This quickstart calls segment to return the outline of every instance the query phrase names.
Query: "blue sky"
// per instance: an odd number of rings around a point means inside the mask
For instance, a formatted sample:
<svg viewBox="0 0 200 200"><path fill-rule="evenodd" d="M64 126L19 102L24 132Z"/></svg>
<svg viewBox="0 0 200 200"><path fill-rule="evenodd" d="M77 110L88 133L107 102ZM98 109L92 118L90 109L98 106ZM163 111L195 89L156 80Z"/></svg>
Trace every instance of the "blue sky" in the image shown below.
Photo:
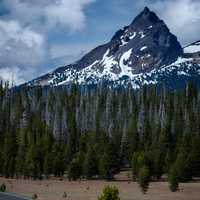
<svg viewBox="0 0 200 200"><path fill-rule="evenodd" d="M48 72L58 67L75 61L80 58L88 51L97 46L110 40L117 30L129 24L140 11L146 6L157 13L166 23L172 32L177 35L179 40L183 46L192 42L200 39L199 33L200 31L200 0L43 0L0 0L0 77L4 79L12 79L18 84L36 77L46 72Z"/></svg>
<svg viewBox="0 0 200 200"><path fill-rule="evenodd" d="M66 49L67 52L68 46L74 48L75 52L77 49L77 56L79 57L90 49L108 41L113 35L117 30L130 23L134 18L140 11L140 10L134 7L133 0L122 0L112 1L100 0L93 3L89 5L85 11L85 15L87 19L87 23L85 27L81 30L76 32L69 32L66 30L55 32L50 33L49 41L55 43L56 51L60 47L61 54L66 55L62 50ZM78 52L77 48L81 48Z"/></svg>

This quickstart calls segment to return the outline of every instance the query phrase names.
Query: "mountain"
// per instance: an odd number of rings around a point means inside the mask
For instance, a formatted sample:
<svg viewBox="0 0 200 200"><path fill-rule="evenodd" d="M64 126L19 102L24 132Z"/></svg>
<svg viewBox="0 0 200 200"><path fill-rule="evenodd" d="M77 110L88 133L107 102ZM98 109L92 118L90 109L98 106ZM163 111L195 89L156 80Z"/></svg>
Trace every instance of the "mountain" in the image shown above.
<svg viewBox="0 0 200 200"><path fill-rule="evenodd" d="M107 43L97 47L87 54L80 60L72 64L59 68L52 72L29 82L28 85L39 85L43 86L50 85L56 86L61 85L67 85L76 82L82 85L93 85L105 83L115 87L122 86L126 86L130 85L134 88L139 88L143 85L166 83L171 87L183 84L189 80L195 78L199 79L199 69L200 71L199 58L200 42L197 42L182 48L175 35L172 34L166 25L156 14L145 7L143 11L135 18L131 24L116 32L112 39Z"/></svg>

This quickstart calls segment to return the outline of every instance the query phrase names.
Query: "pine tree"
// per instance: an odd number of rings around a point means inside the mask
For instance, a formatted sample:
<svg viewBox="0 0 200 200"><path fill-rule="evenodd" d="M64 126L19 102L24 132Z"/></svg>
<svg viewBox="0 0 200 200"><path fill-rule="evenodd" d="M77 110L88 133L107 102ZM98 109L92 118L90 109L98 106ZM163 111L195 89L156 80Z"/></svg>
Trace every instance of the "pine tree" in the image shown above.
<svg viewBox="0 0 200 200"><path fill-rule="evenodd" d="M37 155L37 149L36 145L31 145L33 146L30 146L28 150L26 155L25 166L25 176L29 177L33 177L31 178L36 179L41 178L41 174L39 160L38 162Z"/></svg>
<svg viewBox="0 0 200 200"><path fill-rule="evenodd" d="M93 148L94 147L88 147L88 150L85 156L85 159L83 164L83 168L84 176L89 179L98 174L98 166L97 157L95 152Z"/></svg>
<svg viewBox="0 0 200 200"><path fill-rule="evenodd" d="M45 156L43 167L43 172L45 175L47 179L52 172L53 170L52 167L53 169L52 162L53 158L51 152L50 153L46 153Z"/></svg>
<svg viewBox="0 0 200 200"><path fill-rule="evenodd" d="M172 166L172 167L169 174L168 178L170 190L173 192L176 192L178 189L179 185L179 181L178 172L176 168L176 166Z"/></svg>
<svg viewBox="0 0 200 200"><path fill-rule="evenodd" d="M60 143L61 144L58 143L54 144L54 148L52 153L53 159L53 164L52 169L55 176L63 176L66 168L64 153L64 144Z"/></svg>
<svg viewBox="0 0 200 200"><path fill-rule="evenodd" d="M200 136L198 135L194 136L193 135L192 141L192 145L191 149L192 148L190 152L190 159L189 157L190 163L190 170L192 174L193 177L200 177Z"/></svg>
<svg viewBox="0 0 200 200"><path fill-rule="evenodd" d="M178 173L178 178L180 182L186 182L192 179L191 160L190 152L192 148L191 145L191 135L187 134L183 136L182 142L178 153L174 164L176 169Z"/></svg>
<svg viewBox="0 0 200 200"><path fill-rule="evenodd" d="M107 153L106 152L100 157L99 164L99 172L100 178L108 180L111 180L113 177L111 165L111 159Z"/></svg>
<svg viewBox="0 0 200 200"><path fill-rule="evenodd" d="M7 177L13 177L15 173L15 165L16 143L15 136L8 132L8 133L5 134L4 144L3 155L3 174Z"/></svg>
<svg viewBox="0 0 200 200"><path fill-rule="evenodd" d="M138 150L139 144L139 135L137 130L137 126L136 117L134 116L132 116L131 120L130 120L127 132L127 143L128 143L126 148L127 148L128 155L127 156L129 160L130 161L131 161L133 153L134 152Z"/></svg>
<svg viewBox="0 0 200 200"><path fill-rule="evenodd" d="M147 165L147 160L144 153L142 151L141 153L137 152L133 154L132 163L132 169L133 177L136 178L139 174L140 169L145 166Z"/></svg>
<svg viewBox="0 0 200 200"><path fill-rule="evenodd" d="M149 187L150 176L150 172L148 167L146 166L144 166L139 169L138 178L138 183L141 188L142 192L145 194L147 191Z"/></svg>
<svg viewBox="0 0 200 200"><path fill-rule="evenodd" d="M190 180L191 180L192 176L192 174L190 170L191 170L191 164L189 156L185 153L184 152L180 152L178 155L174 165L175 165L176 171L177 169L178 176L178 180L181 182L186 182Z"/></svg>
<svg viewBox="0 0 200 200"><path fill-rule="evenodd" d="M132 159L131 163L132 171L133 178L135 179L138 174L138 153L134 153Z"/></svg>
<svg viewBox="0 0 200 200"><path fill-rule="evenodd" d="M76 180L80 178L82 174L83 163L84 157L83 153L79 152L73 159L69 165L68 170L68 179L71 180Z"/></svg>
<svg viewBox="0 0 200 200"><path fill-rule="evenodd" d="M20 177L24 174L25 162L24 163L25 160L27 148L26 141L26 135L25 130L22 130L18 135L18 151L16 157L15 171L17 176L18 177Z"/></svg>

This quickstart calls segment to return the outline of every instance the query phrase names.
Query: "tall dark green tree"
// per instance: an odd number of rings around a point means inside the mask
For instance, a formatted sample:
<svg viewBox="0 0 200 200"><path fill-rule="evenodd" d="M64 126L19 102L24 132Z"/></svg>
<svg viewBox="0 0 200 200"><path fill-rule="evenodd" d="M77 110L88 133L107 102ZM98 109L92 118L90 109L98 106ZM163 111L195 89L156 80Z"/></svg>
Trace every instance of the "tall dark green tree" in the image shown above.
<svg viewBox="0 0 200 200"><path fill-rule="evenodd" d="M172 166L168 176L169 185L170 189L172 192L176 192L178 190L179 184L179 179L178 170L176 166L174 166L176 165Z"/></svg>
<svg viewBox="0 0 200 200"><path fill-rule="evenodd" d="M98 166L99 172L99 174L102 179L111 180L113 177L112 166L111 162L111 158L105 151L104 154L101 156L100 157Z"/></svg>
<svg viewBox="0 0 200 200"><path fill-rule="evenodd" d="M141 188L142 192L145 194L147 191L149 187L150 177L150 172L148 167L144 165L144 166L139 169L138 178L138 183Z"/></svg>
<svg viewBox="0 0 200 200"><path fill-rule="evenodd" d="M85 159L83 165L83 172L85 177L90 179L91 178L96 175L98 174L98 162L96 153L94 149L92 148L94 147L88 147L87 154L86 152Z"/></svg>

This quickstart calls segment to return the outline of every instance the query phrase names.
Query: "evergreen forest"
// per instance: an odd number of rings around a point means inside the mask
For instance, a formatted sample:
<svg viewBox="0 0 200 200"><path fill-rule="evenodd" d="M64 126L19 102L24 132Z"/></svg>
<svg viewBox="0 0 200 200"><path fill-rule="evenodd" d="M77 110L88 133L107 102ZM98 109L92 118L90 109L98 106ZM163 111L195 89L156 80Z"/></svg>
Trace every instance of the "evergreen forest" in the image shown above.
<svg viewBox="0 0 200 200"><path fill-rule="evenodd" d="M133 179L140 179L145 188L142 177L158 180L164 175L168 176L171 183L171 189L176 190L177 182L185 182L200 176L200 90L191 83L183 90L170 90L163 87L144 87L136 92L130 88L122 89L116 89L103 87L79 89L74 83L69 90L65 87L52 88L32 87L9 88L8 84L1 83L0 88L0 175L6 177L41 179L53 176L61 177L67 174L69 180L86 179L99 179L112 180L117 173L123 168L131 168Z"/></svg>

